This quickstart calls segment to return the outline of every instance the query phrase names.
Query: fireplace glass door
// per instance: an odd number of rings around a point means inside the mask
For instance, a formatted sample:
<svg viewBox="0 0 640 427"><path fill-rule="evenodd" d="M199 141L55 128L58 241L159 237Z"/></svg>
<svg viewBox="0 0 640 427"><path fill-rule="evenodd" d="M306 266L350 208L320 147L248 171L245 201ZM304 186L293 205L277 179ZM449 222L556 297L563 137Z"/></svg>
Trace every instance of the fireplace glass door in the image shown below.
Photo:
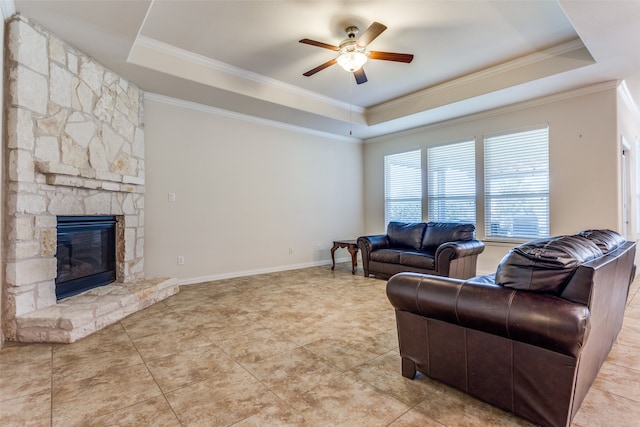
<svg viewBox="0 0 640 427"><path fill-rule="evenodd" d="M116 279L115 253L116 249L116 220L114 216L59 216L57 224L57 264L56 295L58 300L74 295L93 288L111 283Z"/></svg>

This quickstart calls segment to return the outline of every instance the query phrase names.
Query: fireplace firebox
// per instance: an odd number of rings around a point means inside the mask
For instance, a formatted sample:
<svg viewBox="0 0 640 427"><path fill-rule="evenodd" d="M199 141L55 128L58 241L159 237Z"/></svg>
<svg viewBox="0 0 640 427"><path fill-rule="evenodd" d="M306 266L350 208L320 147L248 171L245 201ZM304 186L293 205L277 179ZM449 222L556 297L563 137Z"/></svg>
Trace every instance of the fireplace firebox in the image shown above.
<svg viewBox="0 0 640 427"><path fill-rule="evenodd" d="M87 290L114 282L116 278L116 216L57 216L57 262L56 297L60 300L78 294Z"/></svg>

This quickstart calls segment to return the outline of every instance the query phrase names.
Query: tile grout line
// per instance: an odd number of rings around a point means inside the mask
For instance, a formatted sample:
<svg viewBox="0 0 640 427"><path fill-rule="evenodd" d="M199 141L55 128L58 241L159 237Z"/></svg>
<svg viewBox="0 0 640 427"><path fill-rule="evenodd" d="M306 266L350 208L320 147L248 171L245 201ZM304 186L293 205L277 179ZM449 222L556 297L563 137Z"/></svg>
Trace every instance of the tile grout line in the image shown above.
<svg viewBox="0 0 640 427"><path fill-rule="evenodd" d="M54 356L53 345L51 345L50 348L51 353L50 356L50 368L49 377L50 399L50 426L53 427L53 411L54 399L53 378L54 360Z"/></svg>
<svg viewBox="0 0 640 427"><path fill-rule="evenodd" d="M131 336L124 324L123 325L121 320L117 323L119 323L144 364L148 372L169 408L170 408L180 426L184 426L180 418L173 407L168 400L164 391L161 387L153 373L149 367L147 361L143 356L138 347L135 341ZM111 413L116 413L124 408L118 408ZM142 402L137 402L132 405L128 406L130 407ZM150 400L154 398L151 398L144 401L143 402ZM171 309L168 305L167 309Z"/></svg>

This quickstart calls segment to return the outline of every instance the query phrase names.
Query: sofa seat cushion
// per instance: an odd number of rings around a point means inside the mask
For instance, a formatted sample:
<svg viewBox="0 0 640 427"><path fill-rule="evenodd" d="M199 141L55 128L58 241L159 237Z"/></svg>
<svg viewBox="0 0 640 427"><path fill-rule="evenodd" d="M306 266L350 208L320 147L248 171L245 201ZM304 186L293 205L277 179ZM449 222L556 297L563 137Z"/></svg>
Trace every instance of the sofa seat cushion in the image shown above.
<svg viewBox="0 0 640 427"><path fill-rule="evenodd" d="M412 223L390 222L387 228L387 232L390 248L397 248L419 250L422 244L423 235L426 227L426 223Z"/></svg>
<svg viewBox="0 0 640 427"><path fill-rule="evenodd" d="M421 246L421 251L434 251L442 244L455 241L467 241L475 239L475 226L472 224L450 223L429 222L425 231Z"/></svg>
<svg viewBox="0 0 640 427"><path fill-rule="evenodd" d="M405 265L411 267L430 270L435 270L435 255L422 252L416 252L406 251L400 255L400 264Z"/></svg>
<svg viewBox="0 0 640 427"><path fill-rule="evenodd" d="M601 252L597 245L583 236L562 236L535 240L514 248L503 258L498 267L495 278L497 284L510 288L558 294L563 290L568 280L579 265L601 256Z"/></svg>
<svg viewBox="0 0 640 427"><path fill-rule="evenodd" d="M397 249L379 249L371 252L370 257L371 261L374 261L383 263L400 264L400 255L405 252L405 250Z"/></svg>
<svg viewBox="0 0 640 427"><path fill-rule="evenodd" d="M370 256L371 260L382 263L395 264L405 265L404 266L431 270L435 269L435 259L433 255L427 253L396 249L380 249L372 252Z"/></svg>

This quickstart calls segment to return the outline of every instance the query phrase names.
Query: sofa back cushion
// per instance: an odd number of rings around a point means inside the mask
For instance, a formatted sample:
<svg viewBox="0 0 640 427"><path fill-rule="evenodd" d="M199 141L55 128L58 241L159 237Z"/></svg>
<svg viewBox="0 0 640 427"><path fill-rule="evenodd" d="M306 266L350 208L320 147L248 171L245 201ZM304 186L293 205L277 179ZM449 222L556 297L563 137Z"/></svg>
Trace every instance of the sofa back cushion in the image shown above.
<svg viewBox="0 0 640 427"><path fill-rule="evenodd" d="M434 251L443 243L455 241L466 241L473 240L475 236L475 226L471 224L451 223L429 222L426 229L422 242L422 251Z"/></svg>
<svg viewBox="0 0 640 427"><path fill-rule="evenodd" d="M590 240L598 246L604 256L605 255L614 250L627 241L618 233L610 230L585 230L578 233L577 234Z"/></svg>
<svg viewBox="0 0 640 427"><path fill-rule="evenodd" d="M426 225L425 223L412 223L390 222L387 229L387 234L391 248L403 248L415 250L420 250L423 236Z"/></svg>
<svg viewBox="0 0 640 427"><path fill-rule="evenodd" d="M558 294L563 290L566 283L580 264L601 256L601 251L593 242L582 236L560 236L535 240L512 249L501 261L496 272L495 283L509 288Z"/></svg>

